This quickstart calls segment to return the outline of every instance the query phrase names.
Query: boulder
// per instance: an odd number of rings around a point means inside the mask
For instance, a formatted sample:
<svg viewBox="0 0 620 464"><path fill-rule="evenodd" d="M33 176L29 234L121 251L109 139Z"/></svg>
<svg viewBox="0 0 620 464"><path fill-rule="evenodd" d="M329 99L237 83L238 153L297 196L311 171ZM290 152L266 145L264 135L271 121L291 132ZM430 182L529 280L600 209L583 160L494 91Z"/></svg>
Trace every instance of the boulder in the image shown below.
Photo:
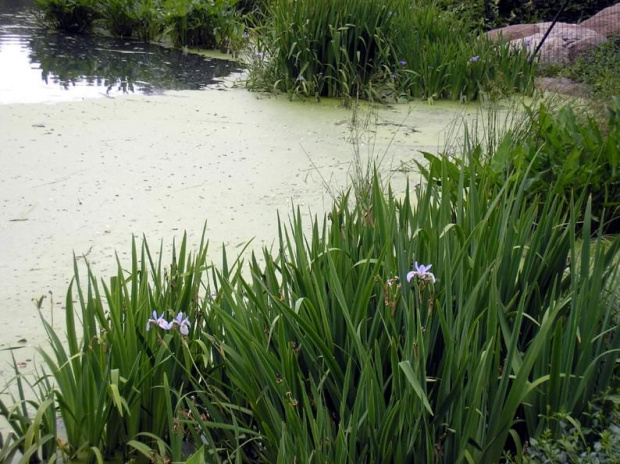
<svg viewBox="0 0 620 464"><path fill-rule="evenodd" d="M538 27L534 24L519 24L517 25L513 25L491 30L486 33L487 37L492 40L498 39L501 37L507 40L512 40L524 38L532 35L538 32Z"/></svg>
<svg viewBox="0 0 620 464"><path fill-rule="evenodd" d="M580 25L591 29L604 36L620 35L620 3L606 8L587 20L583 21Z"/></svg>
<svg viewBox="0 0 620 464"><path fill-rule="evenodd" d="M580 97L588 97L588 88L583 84L578 83L567 78L558 78L544 77L535 79L535 85L539 90L573 96Z"/></svg>
<svg viewBox="0 0 620 464"><path fill-rule="evenodd" d="M598 35L586 38L579 41L572 43L568 46L569 61L573 61L579 56L585 55L595 49L603 43L608 40L602 35L596 34Z"/></svg>
<svg viewBox="0 0 620 464"><path fill-rule="evenodd" d="M606 38L590 29L582 26L564 23L556 23L556 24L543 44L539 52L541 62L548 64L565 64L573 60L578 56L605 42ZM521 47L526 47L533 53L543 39L552 23L540 23L535 25L539 31L530 36L510 41L512 46L516 48Z"/></svg>

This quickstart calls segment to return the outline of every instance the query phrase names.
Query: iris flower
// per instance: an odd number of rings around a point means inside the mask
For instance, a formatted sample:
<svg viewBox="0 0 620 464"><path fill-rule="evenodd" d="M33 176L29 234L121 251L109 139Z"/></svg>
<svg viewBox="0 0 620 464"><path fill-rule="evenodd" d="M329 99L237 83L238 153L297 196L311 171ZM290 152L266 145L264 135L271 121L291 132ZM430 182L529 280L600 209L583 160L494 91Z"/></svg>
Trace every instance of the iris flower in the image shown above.
<svg viewBox="0 0 620 464"><path fill-rule="evenodd" d="M176 317L176 318L169 324L178 326L180 331L182 335L188 335L191 325L187 317L186 318L182 317L184 316L182 312L179 312Z"/></svg>
<svg viewBox="0 0 620 464"><path fill-rule="evenodd" d="M436 281L435 277L433 273L429 272L432 266L431 264L427 265L419 265L416 261L414 264L414 269L408 273L406 277L408 282L410 282L415 278L422 280L426 282L430 282L434 284Z"/></svg>
<svg viewBox="0 0 620 464"><path fill-rule="evenodd" d="M155 309L152 313L153 317L147 321L146 331L147 330L148 331L152 325L158 326L164 330L168 330L172 327L172 323L167 322L163 317L164 312L159 317L156 312Z"/></svg>

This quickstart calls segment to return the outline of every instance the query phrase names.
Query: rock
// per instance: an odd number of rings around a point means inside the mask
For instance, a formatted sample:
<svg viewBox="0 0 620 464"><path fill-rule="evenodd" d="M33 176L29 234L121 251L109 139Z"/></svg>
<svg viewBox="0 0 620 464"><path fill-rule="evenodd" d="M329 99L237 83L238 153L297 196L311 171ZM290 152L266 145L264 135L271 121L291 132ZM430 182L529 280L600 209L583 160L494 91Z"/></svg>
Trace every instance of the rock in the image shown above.
<svg viewBox="0 0 620 464"><path fill-rule="evenodd" d="M592 17L584 21L579 25L591 29L604 36L620 35L620 3L617 4L604 9Z"/></svg>
<svg viewBox="0 0 620 464"><path fill-rule="evenodd" d="M582 56L595 49L607 40L604 36L597 34L597 36L586 38L579 41L573 43L568 46L569 61L574 61L578 56Z"/></svg>
<svg viewBox="0 0 620 464"><path fill-rule="evenodd" d="M566 64L573 60L578 56L605 42L606 38L590 29L579 25L563 23L556 23L541 47L539 54L541 62L548 64ZM552 23L541 23L534 25L539 29L537 33L527 37L511 41L511 46L516 48L523 47L527 47L533 53L541 42Z"/></svg>
<svg viewBox="0 0 620 464"><path fill-rule="evenodd" d="M521 39L532 35L538 32L538 27L534 24L520 24L516 25L513 25L491 30L486 33L487 37L492 40L496 40L501 37L505 39L511 41L517 39Z"/></svg>
<svg viewBox="0 0 620 464"><path fill-rule="evenodd" d="M583 84L578 83L567 78L558 78L544 77L535 79L535 86L539 89L545 91L574 96L579 97L588 97L588 88Z"/></svg>

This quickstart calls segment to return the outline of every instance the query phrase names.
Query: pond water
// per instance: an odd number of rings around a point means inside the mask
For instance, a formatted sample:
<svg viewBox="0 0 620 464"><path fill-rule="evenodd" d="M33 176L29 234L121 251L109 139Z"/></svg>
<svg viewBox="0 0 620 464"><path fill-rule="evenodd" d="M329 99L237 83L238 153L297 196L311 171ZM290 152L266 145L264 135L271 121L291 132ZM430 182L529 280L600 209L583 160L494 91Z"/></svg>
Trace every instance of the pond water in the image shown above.
<svg viewBox="0 0 620 464"><path fill-rule="evenodd" d="M239 70L236 63L140 42L89 35L63 34L47 30L38 23L34 14L34 2L30 0L0 0L0 104L68 101L86 98L107 97L136 93L149 94L159 93L165 90L197 90L217 82L221 78Z"/></svg>

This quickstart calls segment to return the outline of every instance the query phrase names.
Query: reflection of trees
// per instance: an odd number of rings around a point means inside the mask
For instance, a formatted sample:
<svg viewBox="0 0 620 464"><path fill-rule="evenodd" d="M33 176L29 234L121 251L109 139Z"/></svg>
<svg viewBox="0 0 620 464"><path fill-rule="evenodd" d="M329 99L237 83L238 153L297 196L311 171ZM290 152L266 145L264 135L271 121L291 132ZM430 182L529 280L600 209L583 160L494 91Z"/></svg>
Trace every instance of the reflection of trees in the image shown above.
<svg viewBox="0 0 620 464"><path fill-rule="evenodd" d="M30 61L40 63L42 78L46 83L56 82L67 88L79 84L85 84L106 87L108 92L115 91L126 93L138 90L147 93L168 89L197 89L214 82L216 78L224 76L234 71L235 64L221 60L209 59L193 54L184 54L177 50L142 43L90 36L44 33L33 36L30 42L31 52Z"/></svg>

